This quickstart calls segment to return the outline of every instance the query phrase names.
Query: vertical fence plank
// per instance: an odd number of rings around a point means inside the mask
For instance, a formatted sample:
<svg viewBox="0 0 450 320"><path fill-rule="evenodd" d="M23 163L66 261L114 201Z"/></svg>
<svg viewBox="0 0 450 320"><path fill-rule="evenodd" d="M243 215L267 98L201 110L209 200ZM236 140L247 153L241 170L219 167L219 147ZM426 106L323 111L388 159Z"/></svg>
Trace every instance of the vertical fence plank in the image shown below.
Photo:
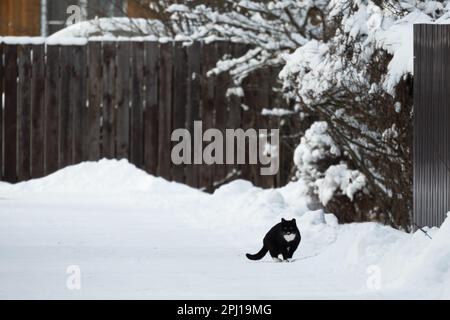
<svg viewBox="0 0 450 320"><path fill-rule="evenodd" d="M47 56L45 78L45 173L48 174L55 172L59 167L58 158L59 148L58 150L59 132L59 104L58 96L59 88L59 65L60 59L58 46L53 46L47 45Z"/></svg>
<svg viewBox="0 0 450 320"><path fill-rule="evenodd" d="M287 160L291 161L293 157L293 150L285 150L289 148L284 148L281 142L281 136L279 132L278 158L277 160L279 169L277 173L272 177L272 183L269 187L278 187L282 185L280 182L281 161L286 158L282 157L282 152L290 151L290 153L285 155ZM270 107L280 107L284 105L284 101L279 93L272 90L270 93L269 102ZM276 67L271 67L269 77L270 88L275 87L280 69ZM274 129L280 129L282 121L282 117L271 117L269 126ZM286 169L291 169L288 167L282 167ZM291 167L291 162L287 165ZM298 121L296 125L298 128ZM294 133L296 130L294 127ZM286 183L288 182L286 178Z"/></svg>
<svg viewBox="0 0 450 320"><path fill-rule="evenodd" d="M203 126L203 132L210 128L214 128L214 93L216 77L213 75L208 76L207 73L215 66L216 60L216 48L214 43L209 44L204 44L202 55L203 59L202 82L202 106L201 115ZM209 192L213 192L214 166L212 165L203 164L200 170L200 187ZM206 146L209 143L205 143Z"/></svg>
<svg viewBox="0 0 450 320"><path fill-rule="evenodd" d="M74 64L72 78L71 76L73 98L71 100L72 107L74 118L74 138L73 163L79 163L86 159L85 150L86 140L87 110L87 90L86 86L87 76L87 70L86 66L87 60L87 46L73 46L73 58Z"/></svg>
<svg viewBox="0 0 450 320"><path fill-rule="evenodd" d="M187 81L187 70L186 65L187 61L186 50L181 42L176 42L174 48L174 61L173 82L174 86L173 91L173 106L171 115L172 117L172 123L173 129L185 129L186 111ZM173 180L184 184L185 180L184 164L177 165L173 164L172 166L171 173Z"/></svg>
<svg viewBox="0 0 450 320"><path fill-rule="evenodd" d="M229 110L227 118L227 128L232 129L236 129L241 128L242 116L243 109L242 108L243 98L238 91L234 94L229 95L227 99L228 109ZM236 149L235 145L234 160L233 164L227 164L227 174L235 178L240 176L243 168L242 166L237 164ZM246 46L242 44L232 44L230 51L234 57L239 57L246 52Z"/></svg>
<svg viewBox="0 0 450 320"><path fill-rule="evenodd" d="M101 42L89 42L88 47L88 105L86 119L86 123L87 127L86 132L86 154L87 160L94 161L98 160L100 157L100 121L103 92L102 91L102 49Z"/></svg>
<svg viewBox="0 0 450 320"><path fill-rule="evenodd" d="M17 182L17 168L16 164L17 156L17 78L18 74L17 67L17 45L7 45L5 52L5 77L4 86L5 94L4 121L4 179L8 182Z"/></svg>
<svg viewBox="0 0 450 320"><path fill-rule="evenodd" d="M217 76L215 84L214 99L215 121L215 128L221 131L223 135L225 145L225 131L227 124L227 118L229 113L226 95L227 90L229 87L231 82L228 73L222 73ZM224 145L223 152L223 163L215 165L214 172L214 188L218 187L226 182L227 178L227 169L225 163L226 151ZM226 54L230 53L230 47L228 42L220 41L215 43L218 61Z"/></svg>
<svg viewBox="0 0 450 320"><path fill-rule="evenodd" d="M72 164L73 150L72 146L73 138L73 117L70 100L73 98L70 80L71 78L73 64L72 63L72 46L61 46L60 51L61 75L60 79L59 102L59 131L60 135L59 146L59 168L63 168Z"/></svg>
<svg viewBox="0 0 450 320"><path fill-rule="evenodd" d="M202 58L202 48L200 42L195 42L187 48L188 68L187 98L186 113L186 127L189 131L191 136L192 141L194 137L194 121L198 121L202 119L200 118L201 104L201 90L202 68L201 64ZM191 160L192 164L186 167L186 183L191 186L197 188L199 187L199 165L194 165L194 159L200 156L199 151L194 148L193 141L191 144Z"/></svg>
<svg viewBox="0 0 450 320"><path fill-rule="evenodd" d="M4 84L5 72L3 62L4 56L3 58L4 46L5 45L0 42L0 180L4 179L3 178L3 162L4 164L3 157L3 124L3 107L4 109L3 102Z"/></svg>
<svg viewBox="0 0 450 320"><path fill-rule="evenodd" d="M115 109L113 95L114 97L115 81L115 56L116 44L113 42L103 42L103 87L102 124L102 157L111 159L115 158Z"/></svg>
<svg viewBox="0 0 450 320"><path fill-rule="evenodd" d="M257 78L254 72L247 76L247 77L244 81L244 87L245 95L243 101L245 107L243 110L243 130L256 129L256 117L255 102L257 94L255 85ZM255 176L255 172L254 168L255 164L251 164L250 161L251 156L249 150L250 150L248 139L245 144L246 162L244 166L243 176L245 180L253 181L257 180L257 176Z"/></svg>
<svg viewBox="0 0 450 320"><path fill-rule="evenodd" d="M160 81L159 92L158 132L158 175L168 180L171 180L170 172L171 168L170 149L171 143L170 139L171 127L172 90L172 73L173 65L172 61L173 45L170 41L169 43L162 43L160 46L160 62L159 77Z"/></svg>
<svg viewBox="0 0 450 320"><path fill-rule="evenodd" d="M33 58L32 79L31 92L32 90L31 109L31 136L32 134L31 143L31 176L34 178L42 177L45 173L44 166L44 142L45 126L44 128L45 102L45 45L37 45L33 47Z"/></svg>
<svg viewBox="0 0 450 320"><path fill-rule="evenodd" d="M131 46L129 42L119 42L117 48L117 53L116 57L117 61L117 73L116 82L115 99L117 107L116 132L116 157L120 159L124 158L129 159L130 155L130 68Z"/></svg>
<svg viewBox="0 0 450 320"><path fill-rule="evenodd" d="M145 45L146 56L145 73L146 97L146 102L144 114L144 166L146 171L151 174L157 174L158 156L158 103L159 57L159 46L157 42L146 42Z"/></svg>
<svg viewBox="0 0 450 320"><path fill-rule="evenodd" d="M267 135L271 134L269 125L270 124L269 117L265 117L261 114L263 109L269 109L271 86L269 86L269 72L268 68L263 68L256 73L255 92L254 107L256 120L255 121L256 126L255 127L259 134L259 130L263 129L267 130ZM270 187L271 185L270 180L272 176L265 176L261 175L261 168L263 167L260 162L260 155L265 152L263 145L261 149L258 141L258 164L253 166L252 167L254 171L253 176L256 178L253 180L256 185L263 187ZM267 143L271 142L269 137L267 137ZM265 168L268 165L264 165Z"/></svg>
<svg viewBox="0 0 450 320"><path fill-rule="evenodd" d="M132 90L131 125L130 148L130 159L133 164L142 169L144 161L143 120L143 109L144 105L143 101L144 95L144 75L143 71L144 55L144 46L142 42L132 42Z"/></svg>
<svg viewBox="0 0 450 320"><path fill-rule="evenodd" d="M242 127L245 132L249 129L255 128L255 110L253 109L255 96L253 83L256 79L253 73L246 77L242 84L244 91L244 95L242 105ZM242 178L249 181L254 181L252 166L250 162L249 141L246 138L245 149L245 164L241 165L242 171Z"/></svg>
<svg viewBox="0 0 450 320"><path fill-rule="evenodd" d="M17 160L18 164L17 168L18 172L17 171L18 180L22 181L30 179L31 175L30 168L31 161L30 163L31 125L31 90L29 83L32 76L31 67L31 46L27 45L20 45L18 48L18 71L17 108L18 120L17 127L18 141Z"/></svg>

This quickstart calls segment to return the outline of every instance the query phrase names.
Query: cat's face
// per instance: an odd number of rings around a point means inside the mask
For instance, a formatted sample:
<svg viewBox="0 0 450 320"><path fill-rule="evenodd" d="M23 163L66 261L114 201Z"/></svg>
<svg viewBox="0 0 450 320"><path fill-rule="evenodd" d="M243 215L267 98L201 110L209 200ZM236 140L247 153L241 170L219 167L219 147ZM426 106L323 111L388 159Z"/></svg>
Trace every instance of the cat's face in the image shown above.
<svg viewBox="0 0 450 320"><path fill-rule="evenodd" d="M297 228L295 219L293 219L289 221L282 218L281 223L281 230L284 235L287 235L295 233Z"/></svg>

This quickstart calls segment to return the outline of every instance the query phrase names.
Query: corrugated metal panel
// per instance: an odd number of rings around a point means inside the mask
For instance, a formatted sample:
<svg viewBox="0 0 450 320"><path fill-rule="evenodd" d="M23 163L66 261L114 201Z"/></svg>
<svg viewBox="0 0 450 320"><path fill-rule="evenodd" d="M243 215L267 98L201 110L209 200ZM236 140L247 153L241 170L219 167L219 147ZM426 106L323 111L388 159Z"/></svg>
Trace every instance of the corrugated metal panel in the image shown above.
<svg viewBox="0 0 450 320"><path fill-rule="evenodd" d="M414 26L414 150L414 222L419 226L439 226L444 220L446 212L450 211L450 199L449 195L450 181L450 131L448 127L450 123L450 26L421 24Z"/></svg>

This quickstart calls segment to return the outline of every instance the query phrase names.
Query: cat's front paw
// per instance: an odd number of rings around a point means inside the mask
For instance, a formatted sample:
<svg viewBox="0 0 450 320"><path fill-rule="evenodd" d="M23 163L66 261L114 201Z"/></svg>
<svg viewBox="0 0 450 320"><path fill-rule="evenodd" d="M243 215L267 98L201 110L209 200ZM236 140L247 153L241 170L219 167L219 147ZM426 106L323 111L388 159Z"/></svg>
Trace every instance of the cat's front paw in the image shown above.
<svg viewBox="0 0 450 320"><path fill-rule="evenodd" d="M287 262L291 262L295 260L292 258L288 258L283 261Z"/></svg>

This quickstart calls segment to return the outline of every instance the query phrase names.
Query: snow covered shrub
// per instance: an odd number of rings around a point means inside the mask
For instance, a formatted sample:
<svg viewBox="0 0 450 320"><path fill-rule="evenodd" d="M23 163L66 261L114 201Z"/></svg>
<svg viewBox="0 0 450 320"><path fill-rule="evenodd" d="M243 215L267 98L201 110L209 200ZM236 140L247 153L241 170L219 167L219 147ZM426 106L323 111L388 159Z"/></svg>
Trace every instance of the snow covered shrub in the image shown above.
<svg viewBox="0 0 450 320"><path fill-rule="evenodd" d="M331 163L338 164L341 158L341 151L337 145L334 142L327 132L328 126L326 122L320 121L322 122L316 122L306 131L294 153L294 162L298 169L297 176L307 183L312 183L310 186L312 189L315 185L315 181L323 177L324 173Z"/></svg>
<svg viewBox="0 0 450 320"><path fill-rule="evenodd" d="M297 178L300 178L308 187L310 202L315 204L319 203L323 206L330 206L336 202L335 199L340 198L339 205L343 202L347 202L347 206L354 200L363 198L365 193L367 193L365 176L357 170L351 170L346 163L344 155L328 133L328 126L326 122L317 121L306 131L294 153L294 162L297 167ZM343 222L355 221L354 210L349 211L347 207L347 211L338 210L332 212L338 212L340 220Z"/></svg>
<svg viewBox="0 0 450 320"><path fill-rule="evenodd" d="M300 161L312 140L305 135L296 151L295 161L299 177L307 180L312 192L326 208L347 220L349 210L353 220L378 219L399 228L410 229L412 204L412 106L413 24L433 21L441 16L445 19L449 7L447 1L421 1L409 0L369 1L332 0L327 8L323 39L312 39L286 58L287 62L280 75L286 95L296 103L299 113L317 116L321 128L326 122L326 134L331 138L328 146L337 146L341 153L324 152L320 157L320 163ZM323 136L315 124L310 129L319 136Z"/></svg>
<svg viewBox="0 0 450 320"><path fill-rule="evenodd" d="M238 57L233 58L229 55L223 56L212 73L230 72L237 86L253 71L270 66L280 66L284 65L283 54L289 53L312 39L322 39L324 11L330 0L217 0L190 0L186 1L174 0L128 0L129 6L137 7L143 16L153 17L150 19L128 19L128 23L123 23L127 18L121 19L98 19L86 22L83 29L94 30L82 34L75 32L75 36L83 35L98 36L103 33L115 36L155 36L159 38L171 38L188 43L198 39L207 42L219 40L231 41L248 45L248 50Z"/></svg>
<svg viewBox="0 0 450 320"><path fill-rule="evenodd" d="M268 66L280 66L284 64L283 55L290 52L303 45L311 39L318 39L322 37L324 12L329 0L306 1L302 0L247 0L197 1L185 1L184 4L172 4L166 10L171 13L171 22L176 25L179 31L178 38L183 36L191 40L204 40L208 42L216 40L226 40L249 45L248 51L241 56L233 59L227 58L222 59L211 73L229 72L233 77L236 86L240 85L243 79L253 71Z"/></svg>

